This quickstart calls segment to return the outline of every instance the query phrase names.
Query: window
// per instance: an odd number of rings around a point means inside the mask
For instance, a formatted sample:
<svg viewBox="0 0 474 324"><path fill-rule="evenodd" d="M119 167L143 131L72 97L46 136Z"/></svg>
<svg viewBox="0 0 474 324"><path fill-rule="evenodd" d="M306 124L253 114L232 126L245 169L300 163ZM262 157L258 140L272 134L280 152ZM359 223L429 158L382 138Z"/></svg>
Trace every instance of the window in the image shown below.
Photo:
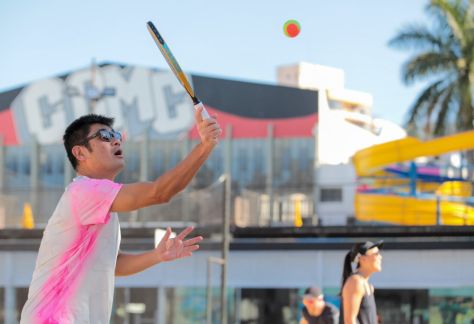
<svg viewBox="0 0 474 324"><path fill-rule="evenodd" d="M340 202L343 200L342 197L342 189L340 188L322 188L320 192L320 201L323 202Z"/></svg>

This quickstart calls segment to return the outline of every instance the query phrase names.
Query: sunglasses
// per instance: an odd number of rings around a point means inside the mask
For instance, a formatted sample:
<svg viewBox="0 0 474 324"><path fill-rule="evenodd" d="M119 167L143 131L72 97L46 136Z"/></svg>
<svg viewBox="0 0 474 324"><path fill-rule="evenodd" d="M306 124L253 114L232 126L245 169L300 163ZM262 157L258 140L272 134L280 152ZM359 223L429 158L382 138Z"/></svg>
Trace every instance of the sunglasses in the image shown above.
<svg viewBox="0 0 474 324"><path fill-rule="evenodd" d="M373 256L377 256L381 255L381 252L379 251L371 254L365 254L364 256L372 257Z"/></svg>
<svg viewBox="0 0 474 324"><path fill-rule="evenodd" d="M122 135L121 133L114 130L102 129L101 129L96 132L85 139L82 143L84 144L91 140L92 139L97 137L102 141L106 142L110 142L114 140L114 139L119 141L122 142Z"/></svg>

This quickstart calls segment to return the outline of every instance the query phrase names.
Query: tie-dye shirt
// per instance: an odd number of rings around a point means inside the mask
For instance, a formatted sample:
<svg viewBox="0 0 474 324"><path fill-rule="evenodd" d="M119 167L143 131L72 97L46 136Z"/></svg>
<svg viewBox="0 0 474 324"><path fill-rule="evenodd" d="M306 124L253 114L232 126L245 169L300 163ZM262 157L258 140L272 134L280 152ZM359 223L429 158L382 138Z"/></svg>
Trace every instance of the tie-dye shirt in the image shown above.
<svg viewBox="0 0 474 324"><path fill-rule="evenodd" d="M120 243L120 229L117 214L110 211L111 206L122 185L106 179L93 179L80 175L67 187L45 229L41 243L31 284L29 289L28 298L21 315L21 324L33 324L58 323L63 324L82 323L107 324L110 320L113 298L116 260Z"/></svg>

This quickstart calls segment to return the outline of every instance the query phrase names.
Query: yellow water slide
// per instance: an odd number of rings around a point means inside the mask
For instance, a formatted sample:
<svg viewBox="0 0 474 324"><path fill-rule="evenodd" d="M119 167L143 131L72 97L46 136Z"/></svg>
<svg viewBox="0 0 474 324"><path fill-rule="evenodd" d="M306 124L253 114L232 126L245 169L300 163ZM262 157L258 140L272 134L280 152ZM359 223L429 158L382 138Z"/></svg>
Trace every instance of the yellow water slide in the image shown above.
<svg viewBox="0 0 474 324"><path fill-rule="evenodd" d="M470 197L472 190L470 183L452 181L443 183L431 196L425 198L422 194L418 197L392 194L356 193L355 202L355 215L358 220L382 222L406 225L433 225L439 223L447 225L474 225L474 208L452 198ZM412 161L420 157L434 156L454 152L474 149L474 130L427 141L421 141L415 138L411 137L373 146L356 153L353 158L353 163L358 177L369 177L381 173L385 167L398 163Z"/></svg>

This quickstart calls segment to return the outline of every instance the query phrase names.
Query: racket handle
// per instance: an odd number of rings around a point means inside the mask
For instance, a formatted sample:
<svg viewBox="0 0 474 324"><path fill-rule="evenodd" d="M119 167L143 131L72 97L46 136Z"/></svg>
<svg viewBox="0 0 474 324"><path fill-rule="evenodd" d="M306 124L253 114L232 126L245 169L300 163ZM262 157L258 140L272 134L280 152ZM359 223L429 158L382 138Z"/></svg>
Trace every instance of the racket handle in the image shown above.
<svg viewBox="0 0 474 324"><path fill-rule="evenodd" d="M200 107L202 107L201 115L204 120L208 119L212 119L211 118L203 104L200 102L194 105L194 106L196 110Z"/></svg>

